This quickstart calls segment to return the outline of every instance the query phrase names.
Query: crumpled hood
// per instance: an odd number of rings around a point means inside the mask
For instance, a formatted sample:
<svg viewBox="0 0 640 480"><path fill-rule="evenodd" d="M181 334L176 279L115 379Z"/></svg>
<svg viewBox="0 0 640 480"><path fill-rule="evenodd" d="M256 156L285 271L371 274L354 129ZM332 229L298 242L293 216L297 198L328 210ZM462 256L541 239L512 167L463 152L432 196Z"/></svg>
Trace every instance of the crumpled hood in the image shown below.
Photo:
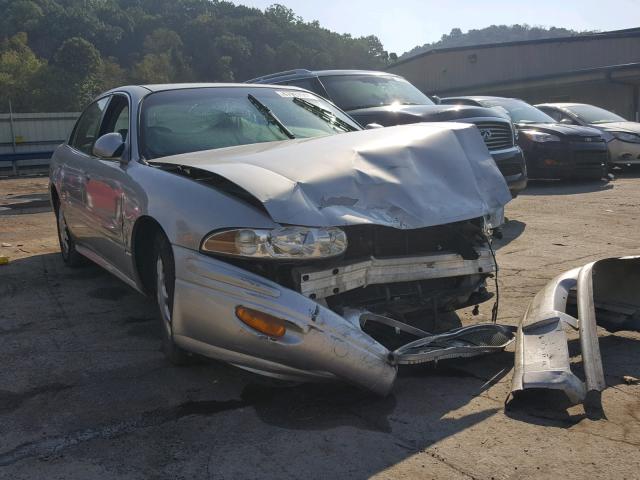
<svg viewBox="0 0 640 480"><path fill-rule="evenodd" d="M558 123L519 123L517 126L518 130L537 130L546 133L554 134L563 136L564 135L578 137L589 137L598 136L602 133L598 130L590 127L575 125L570 125Z"/></svg>
<svg viewBox="0 0 640 480"><path fill-rule="evenodd" d="M640 123L628 121L623 122L613 122L601 124L594 124L593 126L607 132L624 132L631 133L640 134Z"/></svg>
<svg viewBox="0 0 640 480"><path fill-rule="evenodd" d="M367 130L315 138L264 143L191 153L156 159L153 163L173 164L193 167L214 173L238 185L262 202L273 220L279 223L321 227L370 223L404 229L419 228L475 218L494 213L511 199L506 183L486 148L478 131L474 126L454 123L431 123Z"/></svg>

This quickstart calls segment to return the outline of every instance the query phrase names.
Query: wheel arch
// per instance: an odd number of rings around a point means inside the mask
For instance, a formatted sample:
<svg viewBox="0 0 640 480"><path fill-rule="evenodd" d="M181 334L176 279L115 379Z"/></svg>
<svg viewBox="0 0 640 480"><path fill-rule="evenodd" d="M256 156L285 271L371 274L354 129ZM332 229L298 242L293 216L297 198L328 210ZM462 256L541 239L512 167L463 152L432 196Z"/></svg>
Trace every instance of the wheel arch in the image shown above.
<svg viewBox="0 0 640 480"><path fill-rule="evenodd" d="M151 216L145 215L137 219L132 229L131 242L132 261L134 270L137 277L137 282L144 293L149 294L154 292L153 262L154 260L154 242L157 235L160 234L168 238L167 234L159 222Z"/></svg>
<svg viewBox="0 0 640 480"><path fill-rule="evenodd" d="M58 193L57 188L54 184L51 184L49 189L50 199L54 212L57 215L60 204L60 197Z"/></svg>

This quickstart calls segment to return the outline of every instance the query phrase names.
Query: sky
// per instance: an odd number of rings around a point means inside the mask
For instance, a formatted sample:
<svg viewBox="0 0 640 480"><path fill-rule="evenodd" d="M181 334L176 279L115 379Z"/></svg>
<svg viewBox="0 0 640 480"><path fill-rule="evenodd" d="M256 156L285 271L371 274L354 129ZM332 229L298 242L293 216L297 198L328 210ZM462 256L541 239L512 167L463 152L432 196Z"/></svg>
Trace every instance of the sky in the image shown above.
<svg viewBox="0 0 640 480"><path fill-rule="evenodd" d="M457 27L465 31L476 28L481 28L494 24L507 24L526 23L533 26L562 27L578 30L596 30L603 31L636 27L640 27L640 0L546 0L522 2L516 0L307 0L231 0L235 3L263 9L274 3L280 3L287 6L306 21L318 20L323 27L341 33L349 33L356 37L370 35L378 36L387 51L401 54L415 46L439 40L442 35Z"/></svg>

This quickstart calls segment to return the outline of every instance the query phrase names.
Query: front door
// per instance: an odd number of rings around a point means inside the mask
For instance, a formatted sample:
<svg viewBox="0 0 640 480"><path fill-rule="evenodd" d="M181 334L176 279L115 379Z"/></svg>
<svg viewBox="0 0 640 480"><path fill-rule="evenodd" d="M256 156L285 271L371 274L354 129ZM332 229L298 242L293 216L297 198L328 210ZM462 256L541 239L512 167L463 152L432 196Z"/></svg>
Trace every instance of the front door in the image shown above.
<svg viewBox="0 0 640 480"><path fill-rule="evenodd" d="M104 159L91 155L90 165L85 172L85 184L84 211L91 234L86 240L86 245L105 260L122 272L128 271L123 234L123 202L128 179L126 158L120 158L129 154L125 147L116 159ZM112 96L101 123L98 137L110 133L116 132L121 134L124 142L127 141L129 130L129 100L125 95L116 94Z"/></svg>
<svg viewBox="0 0 640 480"><path fill-rule="evenodd" d="M83 245L91 234L88 226L85 208L86 186L86 178L87 172L93 162L91 155L94 144L98 136L101 122L110 98L106 97L96 101L87 107L76 124L68 145L64 145L61 181L61 206L67 224L73 236L79 244Z"/></svg>

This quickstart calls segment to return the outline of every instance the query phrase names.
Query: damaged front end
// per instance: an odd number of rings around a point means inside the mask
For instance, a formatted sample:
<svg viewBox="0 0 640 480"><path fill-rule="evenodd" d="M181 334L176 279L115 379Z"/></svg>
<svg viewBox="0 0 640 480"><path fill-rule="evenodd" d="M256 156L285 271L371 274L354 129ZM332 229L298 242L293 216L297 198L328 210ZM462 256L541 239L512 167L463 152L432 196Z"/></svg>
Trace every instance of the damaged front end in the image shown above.
<svg viewBox="0 0 640 480"><path fill-rule="evenodd" d="M625 257L600 260L561 274L548 283L534 298L528 308L517 331L515 366L512 388L513 393L528 389L553 389L563 391L572 402L579 403L584 401L589 391L602 391L606 386L597 332L598 325L611 332L626 330L640 330L640 257ZM578 331L585 381L572 371L565 327Z"/></svg>
<svg viewBox="0 0 640 480"><path fill-rule="evenodd" d="M175 341L184 348L265 375L292 380L342 379L383 395L389 392L394 382L398 366L431 362L443 359L481 355L501 350L513 340L513 331L496 324L475 325L441 333L438 320L442 313L489 300L492 295L486 290L486 279L496 273L495 261L478 220L413 230L400 230L372 225L345 228L350 245L340 257L302 262L201 255L175 246L176 276L173 328ZM251 312L268 325L246 322L238 308Z"/></svg>
<svg viewBox="0 0 640 480"><path fill-rule="evenodd" d="M485 281L498 271L489 241L490 229L500 225L504 206L511 198L503 178L488 153L476 129L466 124L391 127L378 132L364 131L311 139L301 139L179 155L154 162L159 168L188 177L255 208L273 221L273 227L252 228L235 218L204 236L198 250L174 244L176 272L172 337L180 347L265 375L294 380L342 379L381 394L389 393L395 379L398 365L429 362L445 358L480 355L504 348L513 338L512 332L498 325L479 325L442 333L438 321L442 313L490 300Z"/></svg>

